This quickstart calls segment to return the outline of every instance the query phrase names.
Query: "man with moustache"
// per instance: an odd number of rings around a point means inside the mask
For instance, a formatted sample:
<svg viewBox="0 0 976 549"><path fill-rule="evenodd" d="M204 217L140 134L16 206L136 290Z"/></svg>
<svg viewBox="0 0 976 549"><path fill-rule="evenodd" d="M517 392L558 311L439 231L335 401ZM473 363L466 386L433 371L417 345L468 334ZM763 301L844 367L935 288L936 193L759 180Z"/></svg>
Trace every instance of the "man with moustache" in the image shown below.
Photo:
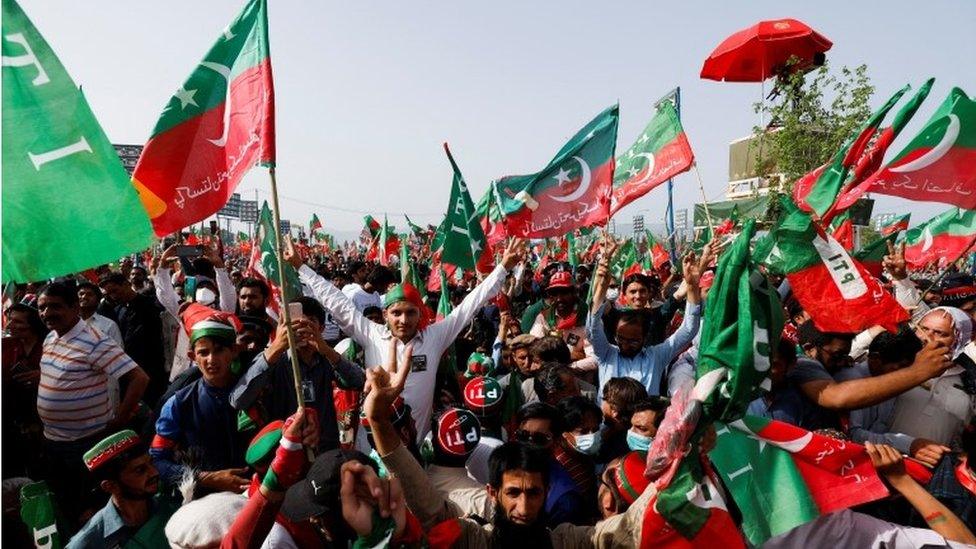
<svg viewBox="0 0 976 549"><path fill-rule="evenodd" d="M177 501L158 495L159 473L153 465L146 448L134 431L124 430L105 438L84 454L84 462L102 490L110 494L110 501L89 520L67 545L68 549L80 548L147 547L168 547L163 527L179 506Z"/></svg>
<svg viewBox="0 0 976 549"><path fill-rule="evenodd" d="M542 548L633 547L639 545L644 512L655 491L651 488L644 490L626 512L612 516L592 526L580 526L564 523L551 530L547 528L544 508L549 484L549 460L543 451L519 442L508 442L494 450L489 459L489 481L486 488L489 498L494 501L494 513L490 523L467 517L461 518L460 511L433 488L429 477L403 445L390 420L390 405L403 389L408 375L412 346L408 346L399 365L394 352L384 367L367 370L367 396L364 406L381 459L392 475L399 479L408 506L426 530L447 521L455 520L458 528L453 528L452 546L471 547L527 547Z"/></svg>

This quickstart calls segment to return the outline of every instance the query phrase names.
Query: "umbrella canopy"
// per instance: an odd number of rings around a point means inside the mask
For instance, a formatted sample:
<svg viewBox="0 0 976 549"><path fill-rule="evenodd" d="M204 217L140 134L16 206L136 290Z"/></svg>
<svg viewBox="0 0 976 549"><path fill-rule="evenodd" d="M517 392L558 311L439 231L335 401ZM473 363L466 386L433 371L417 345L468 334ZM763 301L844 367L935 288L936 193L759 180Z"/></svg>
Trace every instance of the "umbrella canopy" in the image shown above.
<svg viewBox="0 0 976 549"><path fill-rule="evenodd" d="M763 21L735 33L724 40L710 55L705 61L700 76L704 79L735 82L760 82L776 74L791 56L797 56L801 61L801 66L811 64L816 54L825 52L832 47L832 42L803 23L794 19L780 19L768 21Z"/></svg>

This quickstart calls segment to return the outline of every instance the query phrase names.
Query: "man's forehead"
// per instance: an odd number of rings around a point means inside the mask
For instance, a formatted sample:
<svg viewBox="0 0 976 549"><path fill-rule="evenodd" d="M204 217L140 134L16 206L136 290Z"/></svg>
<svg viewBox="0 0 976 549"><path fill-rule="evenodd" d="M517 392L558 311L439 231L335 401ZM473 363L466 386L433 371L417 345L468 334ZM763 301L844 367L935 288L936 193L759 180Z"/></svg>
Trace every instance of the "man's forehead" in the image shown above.
<svg viewBox="0 0 976 549"><path fill-rule="evenodd" d="M518 469L516 470L504 471L502 482L503 488L514 487L524 489L540 487L544 486L543 477L542 472L531 472Z"/></svg>
<svg viewBox="0 0 976 549"><path fill-rule="evenodd" d="M386 308L386 311L391 312L407 312L411 310L419 310L417 306L408 302L404 301L399 301L392 304Z"/></svg>

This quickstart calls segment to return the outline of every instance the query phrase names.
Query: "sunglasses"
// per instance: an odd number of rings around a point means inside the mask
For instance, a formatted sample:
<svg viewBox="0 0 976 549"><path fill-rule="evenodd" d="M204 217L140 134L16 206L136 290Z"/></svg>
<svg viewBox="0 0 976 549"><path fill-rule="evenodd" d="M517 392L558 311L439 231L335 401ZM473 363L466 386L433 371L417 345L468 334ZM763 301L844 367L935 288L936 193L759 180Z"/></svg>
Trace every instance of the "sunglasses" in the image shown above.
<svg viewBox="0 0 976 549"><path fill-rule="evenodd" d="M520 442L531 444L538 446L546 446L552 442L552 435L548 433L536 432L532 432L522 429L515 432L515 439Z"/></svg>

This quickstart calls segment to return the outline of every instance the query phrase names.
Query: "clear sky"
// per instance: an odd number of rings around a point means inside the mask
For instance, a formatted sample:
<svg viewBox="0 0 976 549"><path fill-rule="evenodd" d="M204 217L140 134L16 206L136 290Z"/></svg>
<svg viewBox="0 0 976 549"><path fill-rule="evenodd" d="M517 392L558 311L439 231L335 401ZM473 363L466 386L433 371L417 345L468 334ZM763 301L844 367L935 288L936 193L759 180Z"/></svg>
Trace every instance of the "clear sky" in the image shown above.
<svg viewBox="0 0 976 549"><path fill-rule="evenodd" d="M929 99L890 151L894 154L912 136L954 85L976 95L976 3L970 0L861 2L840 1L526 2L357 2L269 0L270 38L276 90L278 170L283 216L304 224L317 212L328 231L360 229L362 213L389 214L402 231L404 211L417 223L437 223L447 206L452 173L440 145L448 140L477 202L492 178L540 170L573 133L607 105L620 101L619 152L627 148L649 120L652 102L675 86L682 86L682 120L698 160L708 199L722 199L727 179L729 141L747 135L758 121L751 105L760 98L760 85L708 82L698 78L703 60L724 37L759 20L792 17L805 22L835 42L827 57L834 66L867 64L876 92L875 107L902 85L938 78ZM113 143L144 143L165 104L244 3L238 0L170 0L153 2L21 0L22 6L83 90ZM622 223L641 211L651 224L663 219L667 195L663 185L617 214ZM946 207L878 196L875 213L912 211L915 225ZM689 208L701 198L693 171L675 178L676 208ZM237 189L252 200L256 188L267 199L267 171L256 167Z"/></svg>

